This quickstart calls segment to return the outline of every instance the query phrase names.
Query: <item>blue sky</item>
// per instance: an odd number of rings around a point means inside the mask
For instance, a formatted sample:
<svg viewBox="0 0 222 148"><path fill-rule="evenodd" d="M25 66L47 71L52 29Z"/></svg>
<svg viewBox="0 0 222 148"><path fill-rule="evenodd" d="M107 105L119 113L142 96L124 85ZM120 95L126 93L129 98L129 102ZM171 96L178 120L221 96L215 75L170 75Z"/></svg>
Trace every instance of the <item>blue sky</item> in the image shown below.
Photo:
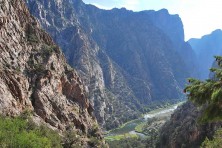
<svg viewBox="0 0 222 148"><path fill-rule="evenodd" d="M128 9L136 11L147 10L158 10L164 8L168 9L171 14L179 14L182 20L184 25L185 35L185 39L187 40L191 38L199 38L204 35L210 33L214 30L218 29L222 29L222 1L220 0L82 0L86 3L95 5L100 8L106 9L110 9L115 7L118 8L124 7Z"/></svg>

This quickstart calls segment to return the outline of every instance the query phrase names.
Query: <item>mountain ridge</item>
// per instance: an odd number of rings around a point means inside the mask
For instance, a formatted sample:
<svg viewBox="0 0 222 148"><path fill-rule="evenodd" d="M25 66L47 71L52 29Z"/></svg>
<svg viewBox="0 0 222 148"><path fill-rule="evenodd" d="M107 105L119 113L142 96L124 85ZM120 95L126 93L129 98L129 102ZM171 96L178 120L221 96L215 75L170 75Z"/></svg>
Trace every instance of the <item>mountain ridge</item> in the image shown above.
<svg viewBox="0 0 222 148"><path fill-rule="evenodd" d="M186 62L194 60L188 56L182 58L179 52L182 51L189 55L193 55L192 51L183 40L184 36L181 20L175 15L175 22L180 22L174 27L172 27L173 21L166 19L162 26L169 24L169 32L163 32L161 28L156 26L151 17L153 15L146 12L135 12L124 9L101 10L91 5L86 5L81 1L72 1L64 0L58 5L54 0L50 4L46 1L38 1L28 0L27 3L31 12L40 22L45 29L51 34L54 39L61 47L68 61L79 73L87 87L87 91L91 102L95 108L97 118L101 125L105 125L109 129L114 126L118 126L128 120L140 116L138 115L149 110L146 106L153 102L164 101L174 102L182 97L182 87L185 83L185 78L190 76L189 70L189 66L193 67L195 62ZM173 39L177 39L177 33L180 37L180 42L176 43ZM164 9L160 14L169 15ZM171 33L172 28L173 28L175 33ZM131 113L126 115L127 111Z"/></svg>
<svg viewBox="0 0 222 148"><path fill-rule="evenodd" d="M201 79L205 79L209 77L209 71L208 71L211 67L214 61L214 59L213 57L217 55L221 55L222 54L221 49L222 51L222 46L221 42L222 38L222 30L218 29L209 34L205 35L199 39L191 39L188 41L192 47L195 52L197 56L197 63L198 63L201 74L201 76L200 74Z"/></svg>

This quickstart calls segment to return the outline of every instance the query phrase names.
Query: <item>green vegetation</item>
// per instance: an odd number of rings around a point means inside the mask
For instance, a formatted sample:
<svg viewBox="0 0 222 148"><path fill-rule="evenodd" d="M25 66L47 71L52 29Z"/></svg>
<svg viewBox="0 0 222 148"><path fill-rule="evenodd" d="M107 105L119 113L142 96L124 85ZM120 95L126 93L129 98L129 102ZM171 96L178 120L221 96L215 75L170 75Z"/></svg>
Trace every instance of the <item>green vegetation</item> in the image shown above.
<svg viewBox="0 0 222 148"><path fill-rule="evenodd" d="M27 36L27 40L31 43L38 43L39 42L38 37L34 34L30 34Z"/></svg>
<svg viewBox="0 0 222 148"><path fill-rule="evenodd" d="M215 56L216 61L218 66L218 68L211 68L210 70L214 75L213 79L208 79L204 81L197 80L192 78L188 79L188 80L190 84L185 88L185 92L187 92L188 98L191 101L203 110L200 118L198 119L203 123L207 122L211 122L222 121L222 99L221 101L222 95L222 57L220 56ZM207 137L200 147L204 148L210 148L221 147L222 143L222 129L220 129L216 131L212 140L209 140L208 137Z"/></svg>
<svg viewBox="0 0 222 148"><path fill-rule="evenodd" d="M178 100L177 100L176 104L172 102L166 102L161 105L159 101L159 103L155 102L153 102L152 101L151 106L153 106L153 107L146 106L146 110L149 112L144 112L144 114L137 115L132 119L128 118L128 116L124 117L127 118L126 122L120 126L114 129L114 128L115 126L113 127L112 124L114 120L115 122L115 119L110 118L110 122L108 121L106 121L106 125L110 125L110 126L106 126L106 129L110 131L109 132L115 132L117 130L122 129L126 129L128 132L127 128L133 130L135 130L133 129L137 126L136 124L133 128L128 126L130 125L128 124L133 123L140 124L142 121L139 119L137 118L141 117L142 118L145 114L150 113L152 113L160 111L164 109L170 108L176 105L181 105L185 102L178 102ZM110 130L110 129L110 127L112 127L111 129L113 129L113 130ZM157 106L154 106L155 104ZM143 111L145 111L144 109Z"/></svg>
<svg viewBox="0 0 222 148"><path fill-rule="evenodd" d="M174 99L166 100L162 99L164 100L153 101L149 103L151 104L147 105L140 110L144 113L150 112L154 110L160 109L160 110L164 108L170 107L178 103L181 103L182 100Z"/></svg>
<svg viewBox="0 0 222 148"><path fill-rule="evenodd" d="M81 142L80 138L81 138L76 132L72 131L67 131L64 135L64 139L63 140L64 142L63 147L66 148L71 148L77 146L81 146Z"/></svg>
<svg viewBox="0 0 222 148"><path fill-rule="evenodd" d="M20 73L21 71L20 67L16 67L15 70L17 73Z"/></svg>
<svg viewBox="0 0 222 148"><path fill-rule="evenodd" d="M148 121L137 126L135 129L137 132L142 133L145 135L148 135L149 136L155 133L156 135L163 124L164 124L167 119L168 118L162 117L164 118L154 118L156 117L149 119Z"/></svg>
<svg viewBox="0 0 222 148"><path fill-rule="evenodd" d="M141 113L137 110L134 104L129 100L128 101L128 106L130 103L131 108L130 112L125 106L127 104L122 103L119 99L117 99L113 93L107 89L105 89L105 91L107 95L107 101L109 101L115 107L110 110L112 112L110 117L106 119L106 123L105 127L108 131L109 130L116 128L125 123L131 120L133 120L139 117ZM97 107L96 105L95 108ZM133 110L135 111L132 111Z"/></svg>
<svg viewBox="0 0 222 148"><path fill-rule="evenodd" d="M21 117L12 118L6 117L0 117L0 143L2 148L10 147L35 148L50 148L52 147L57 148L62 147L61 143L62 141L60 136L54 131L44 126L37 126L32 122L30 120L22 118L25 116L21 116Z"/></svg>
<svg viewBox="0 0 222 148"><path fill-rule="evenodd" d="M108 131L108 133L112 135L112 134L119 135L127 133L135 129L136 126L141 123L144 122L142 119L138 119L134 120L127 122L119 127L115 129Z"/></svg>
<svg viewBox="0 0 222 148"><path fill-rule="evenodd" d="M173 112L167 112L162 114L157 117L149 118L147 121L142 118L130 121L124 124L118 128L111 130L108 132L106 137L105 138L106 142L108 143L111 148L118 147L116 148L122 147L120 148L131 147L155 147L156 143L158 142L158 138L159 130L165 122L165 121L169 119L170 115ZM175 103L174 105L171 105L167 104L169 105L165 108L153 110L154 111L149 112L150 115L162 112L165 110L167 110L171 109L175 107ZM180 106L183 102L181 103L176 104Z"/></svg>
<svg viewBox="0 0 222 148"><path fill-rule="evenodd" d="M106 142L108 143L110 148L144 148L148 147L146 145L146 140L136 137L129 137L119 140L114 141L110 141Z"/></svg>
<svg viewBox="0 0 222 148"><path fill-rule="evenodd" d="M146 123L142 123L140 124L135 127L135 131L141 133L143 132L143 128Z"/></svg>
<svg viewBox="0 0 222 148"><path fill-rule="evenodd" d="M146 135L146 145L148 145L150 147L155 147L155 146L158 141L158 137L160 128L162 127L166 120L168 120L169 117L165 117L166 116L162 117L155 117L150 119L146 122L138 125L135 129L136 131L145 135Z"/></svg>
<svg viewBox="0 0 222 148"><path fill-rule="evenodd" d="M41 73L42 73L46 70L45 69L43 64L41 64L37 63L39 64L34 64L33 66L35 71Z"/></svg>
<svg viewBox="0 0 222 148"><path fill-rule="evenodd" d="M44 75L45 75L47 71L45 67L42 63L37 63L33 64L29 64L31 69L30 72L31 74Z"/></svg>
<svg viewBox="0 0 222 148"><path fill-rule="evenodd" d="M59 47L55 46L50 46L46 44L44 44L43 43L42 48L43 55L49 56L50 55Z"/></svg>
<svg viewBox="0 0 222 148"><path fill-rule="evenodd" d="M91 136L96 137L98 134L99 136L100 131L99 130L99 125L98 124L94 124L91 130L90 128L88 132L89 136L93 137Z"/></svg>
<svg viewBox="0 0 222 148"><path fill-rule="evenodd" d="M201 148L220 148L222 145L222 129L219 129L219 131L218 129L214 135L213 139L211 140L210 141L207 137L203 143L202 142Z"/></svg>
<svg viewBox="0 0 222 148"><path fill-rule="evenodd" d="M141 138L136 135L132 134L125 134L127 135L110 136L110 138L108 139L106 138L107 143L108 143L110 148L145 148L149 147L150 148L154 148L156 143L157 137L151 136L150 135L147 139L145 138Z"/></svg>
<svg viewBox="0 0 222 148"><path fill-rule="evenodd" d="M120 134L122 135L108 136L104 138L106 139L104 140L109 141L122 140L128 138L137 138L139 137L135 134Z"/></svg>
<svg viewBox="0 0 222 148"><path fill-rule="evenodd" d="M31 43L32 44L38 43L39 41L36 31L34 26L31 25L33 24L29 24L26 29L26 35L27 41Z"/></svg>
<svg viewBox="0 0 222 148"><path fill-rule="evenodd" d="M140 131L145 131L154 121L156 125L151 125L153 126L160 127L162 122L163 121L167 120L167 119L170 114L170 112L162 115L162 117L158 118L154 118L147 120L149 121L144 121L143 116L145 115L141 115L141 118L129 121L122 125L117 128L114 129L107 132L111 135L114 134L122 134L127 133L131 131L135 130L140 133L146 133ZM165 108L157 109L150 112L148 113L150 114L154 114L158 112L160 112L167 109L170 109L176 105L180 105L184 103L185 102L181 102L173 105L169 105ZM164 117L167 116L166 118ZM145 125L145 129L144 127Z"/></svg>
<svg viewBox="0 0 222 148"><path fill-rule="evenodd" d="M205 81L202 81L191 78L188 80L190 84L185 88L185 92L187 92L188 98L190 100L195 104L203 108L203 112L201 118L200 116L200 121L203 122L210 122L217 121L222 119L222 99L221 101L222 95L222 57L218 56L215 56L217 63L219 67L217 68L211 68L210 71L214 73L214 77L213 79L209 79Z"/></svg>
<svg viewBox="0 0 222 148"><path fill-rule="evenodd" d="M82 147L87 144L93 147L99 147L103 148L108 147L103 143L102 143L100 138L90 134L88 138L79 131L69 130L63 133L63 136L60 136L57 131L52 130L45 126L44 125L38 126L32 121L30 117L32 113L33 112L27 111L23 111L25 112L18 117L13 118L7 117L0 117L0 148L62 148L60 147L69 148L77 148ZM98 131L98 126L95 126L92 131L95 135Z"/></svg>

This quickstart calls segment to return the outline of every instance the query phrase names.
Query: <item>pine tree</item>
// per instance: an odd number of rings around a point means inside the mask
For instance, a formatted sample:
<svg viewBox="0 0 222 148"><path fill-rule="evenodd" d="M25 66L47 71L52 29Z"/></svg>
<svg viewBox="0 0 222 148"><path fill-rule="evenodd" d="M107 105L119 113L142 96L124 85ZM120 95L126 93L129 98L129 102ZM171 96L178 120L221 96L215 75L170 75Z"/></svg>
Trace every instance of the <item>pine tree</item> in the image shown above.
<svg viewBox="0 0 222 148"><path fill-rule="evenodd" d="M214 73L214 78L205 80L206 81L202 81L192 78L188 79L189 84L184 90L185 93L187 93L188 99L198 106L203 108L203 112L201 118L200 116L200 121L205 122L210 122L215 121L222 120L222 57L220 56L215 56L216 61L218 65L218 68L211 68L210 71Z"/></svg>

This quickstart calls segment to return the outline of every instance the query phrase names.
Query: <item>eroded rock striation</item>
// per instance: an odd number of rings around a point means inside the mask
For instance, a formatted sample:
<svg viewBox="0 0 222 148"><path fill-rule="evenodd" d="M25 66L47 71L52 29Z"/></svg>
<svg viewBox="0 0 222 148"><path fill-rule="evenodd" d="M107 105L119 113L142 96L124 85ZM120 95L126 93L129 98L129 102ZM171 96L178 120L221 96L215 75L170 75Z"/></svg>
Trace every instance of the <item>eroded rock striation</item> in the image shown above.
<svg viewBox="0 0 222 148"><path fill-rule="evenodd" d="M119 125L128 120L136 117L140 114L149 110L146 107L155 102L165 101L174 102L182 97L181 89L185 83L185 79L193 74L191 69L195 69L194 55L192 50L188 43L184 42L183 25L178 15L170 15L167 10L134 12L124 9L101 10L91 5L86 5L80 0L54 0L50 1L46 0L26 0L31 13L37 18L41 24L61 47L70 65L76 68L87 87L86 90L91 102L95 109L96 119L108 129Z"/></svg>
<svg viewBox="0 0 222 148"><path fill-rule="evenodd" d="M84 87L80 78L77 74L75 70L68 65L65 58L60 49L53 41L51 37L44 31L40 28L39 24L33 16L29 12L24 1L22 0L0 0L0 80L0 114L11 116L16 116L27 110L34 112L34 121L40 121L46 123L51 127L58 130L63 131L71 129L90 135L90 133L97 124L97 122L93 115L93 108L89 101ZM95 137L99 137L101 135L94 135Z"/></svg>

